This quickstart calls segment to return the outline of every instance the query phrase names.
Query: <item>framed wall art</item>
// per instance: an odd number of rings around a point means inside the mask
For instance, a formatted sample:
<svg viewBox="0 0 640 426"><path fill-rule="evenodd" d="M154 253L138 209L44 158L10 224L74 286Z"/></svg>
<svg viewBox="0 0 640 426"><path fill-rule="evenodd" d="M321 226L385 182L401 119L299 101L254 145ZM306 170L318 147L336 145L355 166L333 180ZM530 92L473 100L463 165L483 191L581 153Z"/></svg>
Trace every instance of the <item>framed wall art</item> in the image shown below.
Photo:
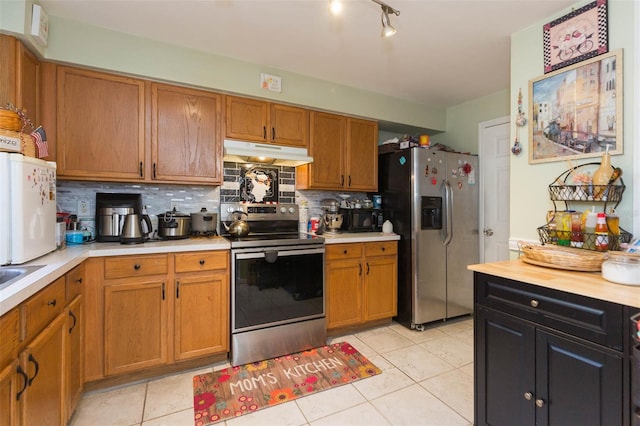
<svg viewBox="0 0 640 426"><path fill-rule="evenodd" d="M607 148L612 155L623 153L623 112L622 108L623 88L623 54L621 49L579 63L529 81L529 163L559 161L576 158L600 157Z"/></svg>
<svg viewBox="0 0 640 426"><path fill-rule="evenodd" d="M582 61L608 52L608 13L607 0L596 0L546 24L543 28L544 60L544 72L548 73Z"/></svg>

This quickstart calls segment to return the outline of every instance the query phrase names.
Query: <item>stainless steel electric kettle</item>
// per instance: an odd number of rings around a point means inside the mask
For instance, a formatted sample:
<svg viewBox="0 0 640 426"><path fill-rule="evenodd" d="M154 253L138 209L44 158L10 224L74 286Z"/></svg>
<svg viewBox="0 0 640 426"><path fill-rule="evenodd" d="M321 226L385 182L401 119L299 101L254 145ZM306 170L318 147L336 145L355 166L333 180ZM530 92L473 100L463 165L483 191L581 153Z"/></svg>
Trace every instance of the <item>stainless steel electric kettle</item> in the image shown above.
<svg viewBox="0 0 640 426"><path fill-rule="evenodd" d="M152 229L151 221L148 215L128 214L125 217L120 239L121 244L136 244L143 243ZM143 221L146 227L146 232L143 228Z"/></svg>

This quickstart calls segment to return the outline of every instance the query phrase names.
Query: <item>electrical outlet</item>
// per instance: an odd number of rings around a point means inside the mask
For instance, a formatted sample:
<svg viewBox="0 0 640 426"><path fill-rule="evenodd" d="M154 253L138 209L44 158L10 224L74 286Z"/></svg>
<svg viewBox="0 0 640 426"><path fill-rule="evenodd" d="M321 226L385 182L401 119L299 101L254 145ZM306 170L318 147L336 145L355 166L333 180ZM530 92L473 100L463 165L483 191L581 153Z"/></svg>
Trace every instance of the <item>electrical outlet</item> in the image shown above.
<svg viewBox="0 0 640 426"><path fill-rule="evenodd" d="M87 200L78 200L77 205L77 213L78 217L86 217L90 216L90 202Z"/></svg>

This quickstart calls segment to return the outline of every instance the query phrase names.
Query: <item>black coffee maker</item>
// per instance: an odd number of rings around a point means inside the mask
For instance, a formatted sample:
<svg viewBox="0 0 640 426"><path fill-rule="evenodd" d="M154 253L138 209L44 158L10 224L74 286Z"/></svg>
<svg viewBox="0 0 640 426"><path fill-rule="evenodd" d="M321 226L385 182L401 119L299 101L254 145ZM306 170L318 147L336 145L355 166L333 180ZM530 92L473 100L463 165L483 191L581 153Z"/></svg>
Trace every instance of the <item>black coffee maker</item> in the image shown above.
<svg viewBox="0 0 640 426"><path fill-rule="evenodd" d="M142 198L141 194L133 193L96 193L96 241L101 242L120 242L125 219L128 214L142 214Z"/></svg>

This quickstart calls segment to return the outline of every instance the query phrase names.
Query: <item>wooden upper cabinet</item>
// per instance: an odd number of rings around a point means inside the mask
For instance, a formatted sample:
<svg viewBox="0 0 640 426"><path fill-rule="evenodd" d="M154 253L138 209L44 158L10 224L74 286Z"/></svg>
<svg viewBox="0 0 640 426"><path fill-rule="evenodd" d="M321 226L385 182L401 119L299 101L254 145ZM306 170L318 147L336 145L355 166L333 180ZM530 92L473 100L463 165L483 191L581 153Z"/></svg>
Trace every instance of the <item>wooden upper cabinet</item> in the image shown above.
<svg viewBox="0 0 640 426"><path fill-rule="evenodd" d="M24 111L35 127L41 124L39 99L40 95L40 60L26 48L22 42L12 36L0 35L0 106L5 107L7 102ZM24 132L30 132L31 128L27 128Z"/></svg>
<svg viewBox="0 0 640 426"><path fill-rule="evenodd" d="M36 56L32 53L21 43L17 41L17 70L16 74L17 78L16 91L16 106L22 108L35 127L41 124L39 101L40 97L40 62Z"/></svg>
<svg viewBox="0 0 640 426"><path fill-rule="evenodd" d="M73 179L136 181L144 180L145 115L145 85L143 80L88 70L60 66L57 70L57 152L58 176Z"/></svg>
<svg viewBox="0 0 640 426"><path fill-rule="evenodd" d="M175 86L152 83L151 88L151 143L152 167L151 176L154 180L211 183L218 184L222 182L222 164L221 121L222 95L214 93Z"/></svg>
<svg viewBox="0 0 640 426"><path fill-rule="evenodd" d="M348 142L346 146L346 171L347 181L344 189L354 191L377 191L378 181L377 164L378 166L378 122L353 118L349 118L347 122L347 128Z"/></svg>
<svg viewBox="0 0 640 426"><path fill-rule="evenodd" d="M226 138L301 147L307 147L309 136L309 113L306 109L245 98L226 96L226 121L225 132Z"/></svg>
<svg viewBox="0 0 640 426"><path fill-rule="evenodd" d="M341 115L312 111L310 115L310 133L309 154L314 158L314 162L298 168L297 182L301 184L301 189L311 188L316 189L341 189L345 181L344 169L345 161L346 133L346 117Z"/></svg>
<svg viewBox="0 0 640 426"><path fill-rule="evenodd" d="M271 142L283 145L287 145L306 148L308 144L309 135L309 111L305 109L277 104L271 104L270 109L270 114Z"/></svg>
<svg viewBox="0 0 640 426"><path fill-rule="evenodd" d="M353 191L377 191L377 145L378 129L377 122L353 118L335 114L312 111L310 115L310 134L309 153L314 159L313 163L297 167L296 185L298 189L340 190Z"/></svg>
<svg viewBox="0 0 640 426"><path fill-rule="evenodd" d="M226 96L226 120L225 133L227 138L244 140L248 141L267 142L268 104L264 102L250 99Z"/></svg>

